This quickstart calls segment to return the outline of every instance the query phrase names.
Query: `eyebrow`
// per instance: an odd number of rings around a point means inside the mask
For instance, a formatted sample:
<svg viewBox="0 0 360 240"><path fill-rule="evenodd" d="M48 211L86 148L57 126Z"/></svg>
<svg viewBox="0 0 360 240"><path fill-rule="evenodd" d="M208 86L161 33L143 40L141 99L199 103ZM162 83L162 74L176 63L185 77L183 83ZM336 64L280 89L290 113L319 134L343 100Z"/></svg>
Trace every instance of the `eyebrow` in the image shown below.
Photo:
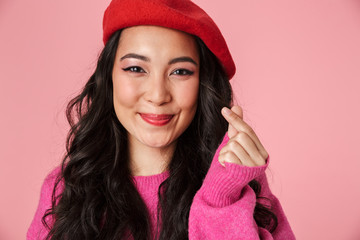
<svg viewBox="0 0 360 240"><path fill-rule="evenodd" d="M192 58L188 57L177 57L179 58L175 58L171 60L170 60L168 64L170 65L175 63L182 62L188 62L192 63L197 66L198 65Z"/></svg>
<svg viewBox="0 0 360 240"><path fill-rule="evenodd" d="M127 58L134 58L144 61L148 62L151 60L148 57L133 53L128 53L130 54L127 54L120 58L122 59L120 59L121 61Z"/></svg>
<svg viewBox="0 0 360 240"><path fill-rule="evenodd" d="M183 57L174 58L168 62L169 65L174 64L180 62L188 62L192 63L197 66L198 65L195 60L194 60L190 57L183 56ZM129 53L120 58L121 61L127 58L133 58L148 62L151 60L148 57L141 55L133 53Z"/></svg>

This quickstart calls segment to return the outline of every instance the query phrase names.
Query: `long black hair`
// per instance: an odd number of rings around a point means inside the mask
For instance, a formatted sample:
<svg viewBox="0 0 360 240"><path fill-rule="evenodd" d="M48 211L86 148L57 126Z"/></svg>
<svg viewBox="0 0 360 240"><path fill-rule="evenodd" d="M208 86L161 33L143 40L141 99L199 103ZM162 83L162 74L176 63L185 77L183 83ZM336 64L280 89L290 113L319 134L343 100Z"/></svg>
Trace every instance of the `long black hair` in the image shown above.
<svg viewBox="0 0 360 240"><path fill-rule="evenodd" d="M113 99L112 72L121 33L121 29L112 35L105 46L99 57L96 69L88 81L80 94L70 101L67 107L66 114L71 127L67 139L66 149L67 153L63 160L60 173L56 180L52 196L52 207L46 211L42 221L50 229L47 239L98 239L105 240L126 239L131 236L136 240L151 239L150 221L146 206L133 184L129 163L127 132L118 120L114 110ZM227 123L220 113L223 106L231 107L232 101L232 92L230 83L222 66L214 55L198 37L194 36L197 44L200 58L200 84L197 111L191 124L179 138L176 148L169 166L169 176L159 187L158 219L167 224L158 227L159 235L155 238L163 240L171 240L188 239L188 222L190 207L195 194L199 189L211 163L212 158L227 129ZM259 226L266 228L271 232L275 230L277 223L277 218L270 208L257 202L254 213L254 219ZM261 190L260 184L254 180L249 183L255 192L258 200ZM50 215L54 221L51 225L45 221ZM58 192L60 185L62 190Z"/></svg>

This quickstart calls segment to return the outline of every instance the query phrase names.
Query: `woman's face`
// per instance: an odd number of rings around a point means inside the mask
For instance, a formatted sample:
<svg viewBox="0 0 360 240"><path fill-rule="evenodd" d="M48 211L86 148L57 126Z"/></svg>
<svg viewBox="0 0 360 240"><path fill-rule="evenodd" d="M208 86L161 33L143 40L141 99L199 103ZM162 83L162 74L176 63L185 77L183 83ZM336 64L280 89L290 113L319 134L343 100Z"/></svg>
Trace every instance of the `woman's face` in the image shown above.
<svg viewBox="0 0 360 240"><path fill-rule="evenodd" d="M128 138L132 146L139 144L154 148L164 148L175 145L177 139L186 129L193 119L196 111L199 85L199 58L195 40L192 36L176 30L154 26L137 26L124 29L121 34L112 73L114 102L114 106L117 117L128 133Z"/></svg>

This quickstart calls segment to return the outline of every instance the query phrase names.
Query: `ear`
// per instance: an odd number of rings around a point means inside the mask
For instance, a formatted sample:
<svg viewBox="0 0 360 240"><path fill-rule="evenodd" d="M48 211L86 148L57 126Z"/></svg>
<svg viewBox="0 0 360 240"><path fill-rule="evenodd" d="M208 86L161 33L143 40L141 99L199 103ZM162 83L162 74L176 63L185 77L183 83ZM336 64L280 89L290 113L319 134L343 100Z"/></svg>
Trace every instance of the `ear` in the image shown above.
<svg viewBox="0 0 360 240"><path fill-rule="evenodd" d="M232 107L231 110L242 119L243 119L243 112L241 107L236 105ZM237 134L238 132L229 122L228 131L228 137L231 138Z"/></svg>

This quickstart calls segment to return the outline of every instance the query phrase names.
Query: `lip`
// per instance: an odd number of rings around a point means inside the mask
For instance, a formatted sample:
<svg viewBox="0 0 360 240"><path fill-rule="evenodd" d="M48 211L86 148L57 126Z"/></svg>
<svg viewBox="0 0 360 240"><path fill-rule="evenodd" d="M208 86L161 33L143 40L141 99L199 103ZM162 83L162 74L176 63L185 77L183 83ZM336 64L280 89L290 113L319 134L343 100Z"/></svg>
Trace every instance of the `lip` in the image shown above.
<svg viewBox="0 0 360 240"><path fill-rule="evenodd" d="M163 126L169 123L173 117L175 115L165 114L155 114L139 113L143 120L146 121L146 122L156 126Z"/></svg>

